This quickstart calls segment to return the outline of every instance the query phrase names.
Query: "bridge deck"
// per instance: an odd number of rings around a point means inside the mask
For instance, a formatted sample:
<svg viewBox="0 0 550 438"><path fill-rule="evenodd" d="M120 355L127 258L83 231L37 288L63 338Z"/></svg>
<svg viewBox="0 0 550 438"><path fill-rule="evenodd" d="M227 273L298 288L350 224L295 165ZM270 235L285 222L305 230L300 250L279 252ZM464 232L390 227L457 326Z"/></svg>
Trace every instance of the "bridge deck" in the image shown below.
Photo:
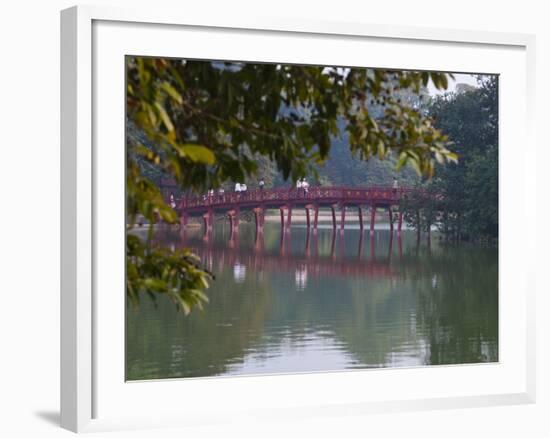
<svg viewBox="0 0 550 438"><path fill-rule="evenodd" d="M318 206L343 205L363 205L383 207L397 205L405 194L417 192L417 189L407 188L392 189L391 187L372 187L366 188L344 187L311 187L306 191L299 188L282 188L266 190L257 189L239 193L235 192L227 192L223 194L216 193L211 196L207 195L182 198L177 201L177 210L190 214L198 214L206 212L212 209L219 211L229 210L234 208L249 209L258 207L271 208L276 208L288 206L305 206L309 204Z"/></svg>

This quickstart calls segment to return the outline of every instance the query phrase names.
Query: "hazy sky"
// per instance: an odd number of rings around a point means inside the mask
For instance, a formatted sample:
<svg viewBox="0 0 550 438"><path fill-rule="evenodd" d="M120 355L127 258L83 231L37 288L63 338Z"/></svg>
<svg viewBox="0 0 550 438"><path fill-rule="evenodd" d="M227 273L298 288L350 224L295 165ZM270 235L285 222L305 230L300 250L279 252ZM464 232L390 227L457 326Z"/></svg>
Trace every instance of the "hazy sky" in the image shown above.
<svg viewBox="0 0 550 438"><path fill-rule="evenodd" d="M454 74L455 79L450 81L449 82L447 90L442 91L438 90L434 87L432 82L430 81L428 85L428 88L430 95L444 94L442 93L446 92L453 92L455 89L457 84L461 83L465 83L471 85L477 86L477 81L475 75L467 74Z"/></svg>

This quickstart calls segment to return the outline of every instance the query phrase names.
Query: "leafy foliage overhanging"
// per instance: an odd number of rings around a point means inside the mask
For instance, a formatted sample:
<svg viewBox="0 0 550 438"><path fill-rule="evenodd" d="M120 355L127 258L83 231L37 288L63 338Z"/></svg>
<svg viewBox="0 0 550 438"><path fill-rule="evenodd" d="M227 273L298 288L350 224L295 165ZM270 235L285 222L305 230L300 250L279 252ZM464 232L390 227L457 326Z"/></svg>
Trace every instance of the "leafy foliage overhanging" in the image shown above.
<svg viewBox="0 0 550 438"><path fill-rule="evenodd" d="M166 204L157 186L141 172L136 157L148 161L175 180L182 190L199 192L216 187L228 181L246 181L258 171L257 162L263 157L274 163L285 180L317 175L317 169L329 158L332 137L338 135L338 120L344 120L350 149L354 156L366 160L374 156L383 158L390 154L396 157L397 170L409 163L420 175L432 177L436 163L456 162L456 155L448 149L449 141L423 113L400 99L400 89L417 93L431 81L439 89L447 89L447 74L435 72L399 71L375 69L227 62L193 61L136 57L127 57L127 116L148 138L155 148L127 141L127 210L129 229L138 215L143 215L151 225L157 218L172 224L177 220L177 213ZM195 256L184 250L169 251L152 245L152 224L145 242L129 233L127 241L127 295L136 303L142 293L169 295L185 313L208 299L203 292L213 275L201 268ZM374 117L370 109L373 105L383 108L383 116Z"/></svg>

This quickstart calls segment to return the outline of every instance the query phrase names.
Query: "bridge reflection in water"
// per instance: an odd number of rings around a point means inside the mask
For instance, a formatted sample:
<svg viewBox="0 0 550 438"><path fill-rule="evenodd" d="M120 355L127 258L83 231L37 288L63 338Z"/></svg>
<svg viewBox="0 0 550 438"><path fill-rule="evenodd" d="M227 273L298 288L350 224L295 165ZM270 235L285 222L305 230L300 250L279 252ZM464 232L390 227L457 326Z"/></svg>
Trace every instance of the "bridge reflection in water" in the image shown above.
<svg viewBox="0 0 550 438"><path fill-rule="evenodd" d="M324 276L339 277L358 277L396 279L403 275L403 271L395 268L394 260L403 258L403 243L401 235L390 230L382 231L365 236L364 232L355 228L346 233L338 233L326 228L319 232L314 232L305 226L297 226L290 230L270 233L270 247L266 249L266 241L263 230L249 225L245 228L244 240L239 232L226 224L218 224L216 233L208 232L201 237L201 232L196 229L191 231L185 228L180 233L179 243L181 247L190 247L201 259L207 268L213 272L220 271L223 266L233 266L235 281L243 280L247 272L295 272L297 289L304 289L307 285L308 279ZM167 240L173 245L175 232L173 231L165 235ZM430 241L422 248L429 253L431 249ZM419 252L420 242L416 240L415 253ZM421 266L417 266L415 275L420 275ZM273 236L278 234L277 243L273 242ZM324 248L320 250L320 237ZM276 224L270 224L271 228L276 228Z"/></svg>

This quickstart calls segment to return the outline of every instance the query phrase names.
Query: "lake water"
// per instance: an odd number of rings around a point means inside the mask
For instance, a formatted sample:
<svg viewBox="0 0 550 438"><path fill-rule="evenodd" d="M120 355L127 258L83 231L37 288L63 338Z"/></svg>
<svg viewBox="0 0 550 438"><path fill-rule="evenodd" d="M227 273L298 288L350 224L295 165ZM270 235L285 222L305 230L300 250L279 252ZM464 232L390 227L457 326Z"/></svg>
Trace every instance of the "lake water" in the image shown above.
<svg viewBox="0 0 550 438"><path fill-rule="evenodd" d="M168 246L188 246L193 247L216 277L207 293L210 300L203 311L195 310L188 316L176 311L173 302L160 298L155 303L144 296L138 308L127 307L127 380L305 372L368 368L477 363L498 361L498 251L494 248L444 245L433 233L430 245L425 237L418 243L414 232L404 231L402 237L392 236L389 230L378 229L371 238L367 229L362 238L358 227L350 226L343 235L327 227L321 227L316 235L307 233L305 226L296 226L282 239L279 225L266 223L263 237L256 238L253 224L241 222L239 235L230 240L228 225L217 224L210 239L204 239L201 230L188 230L183 237L176 231L160 231L157 240Z"/></svg>

